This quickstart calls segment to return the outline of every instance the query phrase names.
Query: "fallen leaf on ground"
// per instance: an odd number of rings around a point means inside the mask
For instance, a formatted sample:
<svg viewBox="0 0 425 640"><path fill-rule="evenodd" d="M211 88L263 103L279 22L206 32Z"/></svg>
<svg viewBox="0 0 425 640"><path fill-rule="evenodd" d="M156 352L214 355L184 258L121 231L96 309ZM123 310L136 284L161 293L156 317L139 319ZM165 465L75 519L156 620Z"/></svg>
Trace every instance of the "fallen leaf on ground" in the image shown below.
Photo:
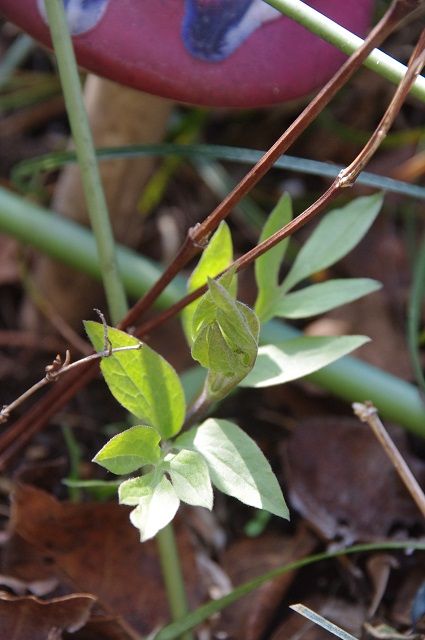
<svg viewBox="0 0 425 640"><path fill-rule="evenodd" d="M129 510L115 503L86 503L78 504L59 501L40 489L19 483L14 493L12 505L11 526L13 534L7 550L12 558L18 555L13 550L14 543L22 552L28 544L32 550L68 590L92 593L97 599L100 606L107 615L122 618L124 627L133 629L140 634L148 633L168 620L168 611L155 542L141 544L138 533L128 520ZM204 598L203 588L197 570L193 547L187 530L181 522L176 524L176 535L183 565L183 570L191 604L195 606Z"/></svg>
<svg viewBox="0 0 425 640"><path fill-rule="evenodd" d="M341 539L346 545L358 540L364 541L384 538L396 533L396 529L408 529L416 525L423 526L421 515L378 442L367 426L355 420L336 418L299 421L295 428L286 450L290 502L327 540ZM392 431L395 442L407 463L424 476L425 466L408 453L405 434L400 431Z"/></svg>
<svg viewBox="0 0 425 640"><path fill-rule="evenodd" d="M43 601L33 596L17 597L1 594L0 599L0 637L5 640L61 640L63 630L73 633L84 626L90 615L91 609L95 601L92 596L85 594L74 595Z"/></svg>

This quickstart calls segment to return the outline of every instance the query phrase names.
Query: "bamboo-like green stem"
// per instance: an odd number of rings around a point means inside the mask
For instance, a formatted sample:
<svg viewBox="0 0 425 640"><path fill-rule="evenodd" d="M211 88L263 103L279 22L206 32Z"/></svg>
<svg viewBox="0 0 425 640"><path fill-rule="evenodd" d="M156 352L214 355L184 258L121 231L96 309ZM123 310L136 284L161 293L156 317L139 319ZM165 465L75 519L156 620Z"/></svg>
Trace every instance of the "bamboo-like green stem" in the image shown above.
<svg viewBox="0 0 425 640"><path fill-rule="evenodd" d="M110 313L113 324L117 324L128 310L125 291L119 276L113 236L93 143L85 107L83 101L80 81L71 39L69 34L62 0L44 0L51 33L52 41L56 57L72 134L75 145L89 217L96 241L103 283Z"/></svg>
<svg viewBox="0 0 425 640"><path fill-rule="evenodd" d="M321 13L299 0L263 0L282 13L291 18L336 47L349 56L361 46L363 40ZM368 68L395 84L399 83L407 71L407 67L376 48L366 59L363 64ZM425 103L425 77L419 76L416 80L410 93Z"/></svg>
<svg viewBox="0 0 425 640"><path fill-rule="evenodd" d="M425 433L425 408L417 388L396 377L353 357L347 356L308 377L312 381L337 396L351 402L369 400L377 407L381 415L424 437ZM65 220L43 208L19 197L0 187L0 230L42 251L48 255L99 279L101 274L98 263L94 239L88 230L69 220ZM157 279L160 269L151 262L124 247L118 247L117 254L124 284L129 295L139 298ZM299 335L296 330L280 322L275 321L267 324L262 330L263 342L278 342ZM181 277L174 280L161 295L157 302L159 307L166 308L178 301L185 293L185 284Z"/></svg>
<svg viewBox="0 0 425 640"><path fill-rule="evenodd" d="M189 610L185 590L183 577L179 560L179 555L172 525L171 523L157 533L156 539L159 551L162 570L169 606L173 621L178 621L187 615ZM193 640L193 636L191 632L187 632L181 635L180 640Z"/></svg>

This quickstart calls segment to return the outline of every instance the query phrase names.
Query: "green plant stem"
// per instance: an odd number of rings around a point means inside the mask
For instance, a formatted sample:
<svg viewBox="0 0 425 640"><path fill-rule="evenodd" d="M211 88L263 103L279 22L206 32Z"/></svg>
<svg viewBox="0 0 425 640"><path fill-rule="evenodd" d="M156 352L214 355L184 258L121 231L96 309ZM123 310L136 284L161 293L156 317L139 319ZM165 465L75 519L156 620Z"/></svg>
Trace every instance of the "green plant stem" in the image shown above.
<svg viewBox="0 0 425 640"><path fill-rule="evenodd" d="M300 0L263 0L282 13L288 16L311 31L338 48L349 56L361 46L363 40L346 29ZM363 64L368 68L395 84L399 84L406 72L407 67L376 48L367 58ZM411 94L425 102L425 77L419 76L411 89Z"/></svg>
<svg viewBox="0 0 425 640"><path fill-rule="evenodd" d="M413 271L413 281L410 293L408 310L407 335L411 361L417 383L421 390L424 398L425 396L425 379L419 349L419 339L421 320L422 303L424 299L425 289L425 235L421 242L416 259Z"/></svg>
<svg viewBox="0 0 425 640"><path fill-rule="evenodd" d="M96 241L101 275L107 299L110 316L113 324L118 324L128 310L125 289L119 274L114 241L105 198L100 178L97 161L87 116L82 97L81 87L74 52L69 34L62 0L45 0L45 4L64 94L66 106L76 150L90 220ZM183 580L172 528L171 524L158 541L159 553L171 609L175 621L188 611ZM73 252L77 245L70 245ZM190 640L190 636L185 637Z"/></svg>
<svg viewBox="0 0 425 640"><path fill-rule="evenodd" d="M346 356L339 361L309 376L310 380L341 398L351 402L371 400L384 418L397 422L407 429L425 437L425 408L418 391L415 387L396 377L355 358ZM65 220L38 206L19 197L0 187L0 230L79 270L99 279L100 273L94 240L89 231L73 222ZM160 270L157 266L126 248L118 247L117 254L124 284L128 293L136 298L140 297L157 278ZM281 322L270 322L263 328L262 342L282 341L300 334ZM167 308L185 295L185 281L181 277L174 280L158 299L158 307Z"/></svg>
<svg viewBox="0 0 425 640"><path fill-rule="evenodd" d="M0 67L0 89L4 87L17 68L25 59L29 54L34 46L34 40L26 34L20 34L15 40L3 57Z"/></svg>
<svg viewBox="0 0 425 640"><path fill-rule="evenodd" d="M165 584L169 606L173 620L178 621L187 615L189 610L185 592L184 582L179 559L179 555L172 525L170 524L157 533L156 539L160 555L161 566ZM189 631L181 635L181 640L193 640L193 636Z"/></svg>
<svg viewBox="0 0 425 640"><path fill-rule="evenodd" d="M80 81L72 44L68 29L62 0L45 0L45 4L61 81L72 134L75 145L91 226L95 235L103 283L113 325L117 324L128 310L125 291L119 276L113 236L93 143L87 115L83 101Z"/></svg>

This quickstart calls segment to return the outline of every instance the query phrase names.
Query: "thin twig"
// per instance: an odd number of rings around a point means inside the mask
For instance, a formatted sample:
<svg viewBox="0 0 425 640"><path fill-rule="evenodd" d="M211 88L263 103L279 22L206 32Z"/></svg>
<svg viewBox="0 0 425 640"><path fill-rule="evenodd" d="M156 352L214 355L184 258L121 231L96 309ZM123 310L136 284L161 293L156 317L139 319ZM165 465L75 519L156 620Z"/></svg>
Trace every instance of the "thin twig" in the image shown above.
<svg viewBox="0 0 425 640"><path fill-rule="evenodd" d="M107 337L106 347L102 351L94 353L71 363L69 350L66 351L65 359L63 363L60 355L58 354L51 364L45 367L46 375L12 402L8 405L4 405L0 411L0 424L5 423L9 418L12 411L43 387L58 380L60 376L78 367L84 366L91 362L102 358L109 357L113 354L120 352L139 350L143 345L141 341L136 345L131 345L122 347L112 348Z"/></svg>
<svg viewBox="0 0 425 640"><path fill-rule="evenodd" d="M338 197L343 189L353 186L359 174L376 151L397 116L412 85L425 63L425 29L421 35L411 56L406 74L396 91L383 117L366 145L353 161L346 169L342 170L329 188L314 203L298 216L271 236L236 260L223 272L218 277L235 268L237 272L245 268L270 249L310 221L322 211L334 200ZM148 333L159 325L174 316L206 291L206 284L189 294L157 316L136 328L134 334L140 337Z"/></svg>
<svg viewBox="0 0 425 640"><path fill-rule="evenodd" d="M185 241L175 258L152 288L131 309L120 326L122 328L135 324L138 318L149 309L162 292L171 281L206 244L211 234L228 215L246 194L251 190L273 165L278 158L285 152L331 100L339 90L361 66L363 62L370 52L384 40L395 28L408 11L404 0L395 0L378 24L374 28L361 46L342 66L275 143L252 168L232 191L223 200L203 222L199 223L189 230Z"/></svg>
<svg viewBox="0 0 425 640"><path fill-rule="evenodd" d="M352 405L354 412L361 421L367 423L374 433L393 465L396 471L405 485L422 514L425 518L425 496L420 486L389 435L379 417L377 410L371 402L355 403Z"/></svg>
<svg viewBox="0 0 425 640"><path fill-rule="evenodd" d="M213 231L239 201L259 180L273 164L277 157L286 151L293 142L361 65L364 58L396 28L399 21L408 11L401 10L404 0L394 0L384 16L368 36L361 47L352 55L309 105L275 144L251 170L241 182L210 215L202 224L191 230L177 257L152 288L130 311L118 326L122 329L132 326L140 315L150 307L167 285L174 277L200 249L197 245L202 245ZM50 417L63 407L67 402L97 374L97 369L93 362L89 362L59 382L26 414L13 424L10 429L0 436L0 468L4 468L8 461L23 447L26 442L46 424ZM202 293L202 289L186 297L153 321L144 323L137 332L138 336L161 324ZM277 242L284 238L291 231L284 228ZM263 242L254 251L265 246ZM327 198L325 193L320 202ZM299 222L304 218L298 216Z"/></svg>

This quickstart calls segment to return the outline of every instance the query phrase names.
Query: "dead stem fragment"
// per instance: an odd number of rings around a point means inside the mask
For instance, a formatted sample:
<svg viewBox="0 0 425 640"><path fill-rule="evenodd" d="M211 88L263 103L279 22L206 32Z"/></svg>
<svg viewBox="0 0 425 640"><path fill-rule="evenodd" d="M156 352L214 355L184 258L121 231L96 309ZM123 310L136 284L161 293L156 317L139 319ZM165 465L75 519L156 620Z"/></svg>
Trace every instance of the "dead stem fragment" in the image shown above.
<svg viewBox="0 0 425 640"><path fill-rule="evenodd" d="M353 403L352 407L355 414L361 421L368 424L377 438L412 497L424 517L425 517L425 496L421 488L385 428L378 415L376 407L369 401L364 403Z"/></svg>

